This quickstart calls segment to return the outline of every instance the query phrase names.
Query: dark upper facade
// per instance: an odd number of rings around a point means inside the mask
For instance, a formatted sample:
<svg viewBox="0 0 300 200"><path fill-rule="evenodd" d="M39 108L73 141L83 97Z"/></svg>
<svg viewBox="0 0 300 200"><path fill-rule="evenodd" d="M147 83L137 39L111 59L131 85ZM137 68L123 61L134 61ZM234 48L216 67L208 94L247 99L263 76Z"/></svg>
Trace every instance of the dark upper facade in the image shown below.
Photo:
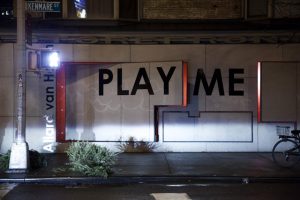
<svg viewBox="0 0 300 200"><path fill-rule="evenodd" d="M79 43L92 43L117 44L137 44L144 43L165 44L174 43L178 44L203 43L296 43L300 43L300 38L298 32L300 29L300 0L183 0L166 0L162 1L152 0L48 0L44 2L60 2L59 7L59 12L39 12L35 10L38 6L29 6L28 11L30 29L32 30L32 38L33 42L78 43L69 37L76 35L93 35L94 39L89 38ZM15 31L16 27L15 10L16 0L1 0L0 5L0 19L1 26L0 37L0 41L5 42L10 42L15 40ZM216 37L225 36L231 35L231 39L216 39ZM232 36L239 37L233 41ZM52 37L45 37L45 33ZM34 0L26 2L32 3ZM147 39L144 38L146 33ZM240 38L242 34L244 38Z"/></svg>

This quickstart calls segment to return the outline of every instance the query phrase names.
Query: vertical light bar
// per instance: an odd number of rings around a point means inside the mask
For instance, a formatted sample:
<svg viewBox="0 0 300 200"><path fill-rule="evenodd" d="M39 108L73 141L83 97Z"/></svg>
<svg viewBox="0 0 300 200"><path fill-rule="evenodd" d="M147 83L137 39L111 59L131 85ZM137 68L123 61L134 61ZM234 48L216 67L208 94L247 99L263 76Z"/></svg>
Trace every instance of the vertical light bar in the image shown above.
<svg viewBox="0 0 300 200"><path fill-rule="evenodd" d="M66 88L65 90L66 84L66 69L65 69L67 64L61 64L60 68L56 71L56 93L57 91L56 100L56 141L59 142L64 142L65 140L65 136L66 118L66 109L65 111L66 105Z"/></svg>
<svg viewBox="0 0 300 200"><path fill-rule="evenodd" d="M187 62L183 62L183 66L182 81L182 93L183 97L182 102L182 106L186 107L188 103L188 66Z"/></svg>
<svg viewBox="0 0 300 200"><path fill-rule="evenodd" d="M261 62L258 62L257 67L257 121L258 123L261 122Z"/></svg>

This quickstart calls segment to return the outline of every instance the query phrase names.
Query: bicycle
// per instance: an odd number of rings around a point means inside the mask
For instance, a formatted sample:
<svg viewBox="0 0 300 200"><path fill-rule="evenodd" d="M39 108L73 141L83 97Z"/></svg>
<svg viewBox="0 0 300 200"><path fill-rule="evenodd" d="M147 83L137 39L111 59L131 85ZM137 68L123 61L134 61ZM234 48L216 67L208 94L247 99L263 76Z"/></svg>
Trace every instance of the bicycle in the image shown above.
<svg viewBox="0 0 300 200"><path fill-rule="evenodd" d="M300 138L299 133L300 135L300 130L295 130L289 131L289 127L281 126L277 126L277 133L278 135L280 140L273 146L272 153L272 157L274 162L278 165L282 167L288 168L294 166L300 159Z"/></svg>

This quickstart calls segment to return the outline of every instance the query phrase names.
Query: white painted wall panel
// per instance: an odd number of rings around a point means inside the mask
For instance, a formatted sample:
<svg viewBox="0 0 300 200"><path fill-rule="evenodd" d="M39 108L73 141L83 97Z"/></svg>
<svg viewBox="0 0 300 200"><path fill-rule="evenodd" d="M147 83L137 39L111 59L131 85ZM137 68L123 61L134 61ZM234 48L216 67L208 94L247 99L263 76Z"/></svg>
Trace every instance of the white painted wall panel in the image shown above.
<svg viewBox="0 0 300 200"><path fill-rule="evenodd" d="M99 83L99 66L77 65L72 65L68 71L69 73L67 80L67 123L66 139L98 140L99 141L114 140L118 137L120 137L121 114L120 97L116 97L115 94L117 86L116 81L104 87L105 96L99 97L98 85ZM116 68L110 68L115 72L116 72Z"/></svg>
<svg viewBox="0 0 300 200"><path fill-rule="evenodd" d="M130 136L140 140L153 141L154 131L153 113L155 105L182 105L182 62L166 62L164 63L125 63L106 66L94 65L76 65L68 67L67 74L67 139L71 140L78 139L102 141L109 141L128 140ZM169 91L170 95L164 95L163 82L156 67L161 67L167 74L171 66L175 66L175 70L169 82ZM99 70L103 68L109 69L112 73L112 78L111 82L103 85L103 95L99 95ZM137 89L136 94L132 94L134 84L142 85L146 84L144 75L149 78L149 87L152 88L154 94L150 94L151 90L144 88ZM138 72L144 69L145 74L138 80ZM121 90L129 94L123 95L118 95L118 90ZM118 87L118 79L123 82ZM107 74L104 74L104 79L108 79Z"/></svg>
<svg viewBox="0 0 300 200"><path fill-rule="evenodd" d="M130 60L130 46L126 45L73 45L73 54L74 62L129 62Z"/></svg>
<svg viewBox="0 0 300 200"><path fill-rule="evenodd" d="M269 122L292 122L296 121L297 117L297 63L281 62L262 62L261 65L261 116L262 121Z"/></svg>
<svg viewBox="0 0 300 200"><path fill-rule="evenodd" d="M14 96L14 81L13 77L1 77L0 75L0 116L6 117L10 116L9 117L13 116L14 108L14 100L13 102Z"/></svg>
<svg viewBox="0 0 300 200"><path fill-rule="evenodd" d="M258 138L258 151L267 152L273 151L272 150L273 146L279 139L279 137L277 135L276 127L279 126L289 126L291 131L292 130L294 129L294 124L292 123L261 123L259 124L258 125L258 131L259 135Z"/></svg>
<svg viewBox="0 0 300 200"><path fill-rule="evenodd" d="M117 81L112 81L111 83L104 86L104 96L100 96L98 91L94 93L92 101L92 105L94 106L95 112L95 121L94 125L95 141L116 141L120 139L121 135L122 114L121 101L121 96L116 96L117 88ZM121 65L110 65L107 68L111 70L113 74L117 74L117 67ZM98 84L98 77L95 81L95 84ZM97 73L93 76L98 76L98 71ZM95 85L95 89L99 88Z"/></svg>
<svg viewBox="0 0 300 200"><path fill-rule="evenodd" d="M11 147L12 142L13 142L14 124L14 118L12 117L2 117L1 115L0 120L0 153L4 153L8 151Z"/></svg>
<svg viewBox="0 0 300 200"><path fill-rule="evenodd" d="M46 96L42 94L43 86L43 78L41 74L35 74L31 72L27 73L26 86L26 116L31 117L38 117L36 116L42 117L45 113L43 112L45 107L45 103L44 102L46 98Z"/></svg>
<svg viewBox="0 0 300 200"><path fill-rule="evenodd" d="M53 45L62 52L62 59L66 61L97 62L160 62L176 60L183 60L189 62L189 103L187 108L174 107L170 108L162 108L159 127L160 139L158 151L189 151L193 152L206 151L269 151L277 140L276 127L277 123L270 124L264 123L256 124L257 111L256 107L257 99L257 85L256 81L257 75L257 61L299 61L300 44L280 45L251 45L247 44L239 45L72 45ZM134 122L133 118L139 118L141 124L148 120L148 133L141 133L142 137L146 137L150 140L154 140L153 119L152 111L147 117L143 111L138 113L132 112L122 113L120 96L114 97L114 93L96 100L91 98L98 95L97 87L98 71L88 72L90 79L85 79L82 73L78 86L74 85L67 86L75 91L81 90L84 95L71 92L67 94L67 98L72 99L78 106L77 111L68 107L67 115L74 115L76 120L71 123L67 129L67 139L80 139L82 135L88 135L86 139L93 138L99 141L116 141L122 136L122 124ZM13 44L1 44L0 48L6 48L10 51L0 51L0 62L2 70L0 74L0 100L0 132L1 152L5 151L10 148L13 134L13 105L14 99ZM45 135L45 120L39 116L40 110L34 106L39 105L36 91L29 90L40 90L35 85L37 76L30 73L28 83L28 112L36 117L27 117L27 139L30 148L41 150L45 143L41 140ZM220 68L222 72L222 77L224 82L225 96L219 96L216 89L211 96L206 96L202 88L197 96L192 95L196 74L198 68L203 68L209 81L215 69ZM242 97L228 95L228 68L244 68L244 84L240 86L245 92ZM244 142L249 140L250 123L247 116L234 116L212 115L196 118L199 111L248 111L253 113L253 142ZM150 96L148 100L149 108L145 100L141 105L145 108L152 109L152 105L162 102L174 100L173 96L169 99L161 94L160 99ZM117 82L113 82L105 87L105 93L116 92ZM168 120L163 122L162 115L163 111L179 111L185 114L168 114ZM126 126L126 133L139 132L143 127L134 125L134 127ZM122 105L131 106L141 102L131 97ZM114 150L116 143L110 142L97 142ZM197 139L202 140L209 139L216 140L209 142L186 142ZM149 75L153 78L157 77L150 67ZM297 102L300 106L300 92L297 89ZM299 128L300 107L298 106L297 115ZM211 128L209 121L214 121L216 127ZM162 136L167 136L168 142L162 142ZM65 145L59 145L58 151L63 151ZM186 141L184 142L169 142L174 139ZM95 79L95 85L91 85L89 80ZM159 91L159 87L153 85L154 91ZM296 77L300 77L299 65ZM175 94L174 104L179 100ZM126 119L127 113L133 117ZM226 142L218 141L222 137ZM300 88L299 80L296 88ZM83 117L87 112L89 117ZM224 130L223 135L217 135ZM234 137L236 141L230 142ZM190 119L188 115L195 117ZM70 133L68 129L73 129Z"/></svg>
<svg viewBox="0 0 300 200"><path fill-rule="evenodd" d="M191 116L198 116L200 110L201 111L205 111L206 109L207 100L205 92L201 84L198 95L193 95L193 93L195 85L195 78L189 78L189 83L188 87L189 89L188 96L188 100L189 102L187 108Z"/></svg>
<svg viewBox="0 0 300 200"><path fill-rule="evenodd" d="M60 54L61 60L65 62L70 62L74 60L73 47L73 45L56 44L55 46L55 50L58 50Z"/></svg>
<svg viewBox="0 0 300 200"><path fill-rule="evenodd" d="M192 118L189 117L187 112L171 112L173 111L167 112L163 112L162 119L162 127L163 141L166 142L171 142L178 141L182 142L189 141L193 141L194 139L199 141L199 136L197 132L196 125L196 119L192 117Z"/></svg>
<svg viewBox="0 0 300 200"><path fill-rule="evenodd" d="M155 95L151 95L150 98L150 136L149 140L154 142L154 135L155 131L154 122L154 106L163 106L167 105L172 106L178 106L182 105L183 98L182 87L182 62L153 62L155 63L150 63L150 72L151 80L153 80L153 89L155 93ZM169 72L170 71L172 66L175 66L176 68L169 82L169 94L167 95L164 94L164 90L163 86L164 84L161 77L157 71L157 67L162 67L166 76Z"/></svg>
<svg viewBox="0 0 300 200"><path fill-rule="evenodd" d="M120 96L121 100L121 125L120 127L122 140L127 140L131 137L133 137L137 140L149 141L150 132L149 128L151 126L149 117L150 107L150 97L149 93L147 89L139 89L135 95L131 95L133 88L138 72L140 68L145 68L151 82L152 82L150 74L150 63L131 63L129 64L121 64L120 66L123 70L123 81L122 85L124 90L129 90L130 95L124 95ZM140 83L145 84L143 77Z"/></svg>
<svg viewBox="0 0 300 200"><path fill-rule="evenodd" d="M242 91L244 92L244 95L240 96L233 96L229 95L229 79L227 78L223 78L223 82L225 94L226 95L220 96L217 84L216 85L212 95L208 95L205 97L206 101L206 110L209 111L255 111L257 103L255 98L249 98L252 96L256 97L257 93L257 92L252 90L251 89L252 93L249 93L251 87L256 87L257 83L257 82L256 78L245 78L239 74L238 78L242 78L244 79L244 83L235 84L235 90ZM212 80L208 79L208 83ZM202 86L201 88L199 89L204 90Z"/></svg>
<svg viewBox="0 0 300 200"><path fill-rule="evenodd" d="M205 51L206 45L131 45L131 62L159 62L164 61L183 60L189 63L188 77L195 77L196 75L197 68L201 67L205 67Z"/></svg>
<svg viewBox="0 0 300 200"><path fill-rule="evenodd" d="M27 117L26 120L26 139L31 150L33 148L40 151L43 151L43 146L47 144L44 141L44 140L46 133L45 124L45 120L41 117Z"/></svg>
<svg viewBox="0 0 300 200"><path fill-rule="evenodd" d="M0 77L8 77L6 76L13 77L14 75L13 57L13 44L6 44L0 43L0 67L1 65Z"/></svg>
<svg viewBox="0 0 300 200"><path fill-rule="evenodd" d="M249 44L247 45L206 45L206 62L207 76L211 76L213 73L215 68L220 68L226 72L228 72L228 68L244 68L244 73L246 77L257 77L257 62L262 61L282 61L282 49L276 45L253 45ZM229 75L225 72L225 76Z"/></svg>
<svg viewBox="0 0 300 200"><path fill-rule="evenodd" d="M90 51L90 45L79 45L75 44L74 46L73 44L73 51L74 57L73 55L74 60L72 61L77 62L91 62Z"/></svg>
<svg viewBox="0 0 300 200"><path fill-rule="evenodd" d="M192 142L245 142L252 143L253 137L253 130L252 113L248 112L243 113L239 112L203 112L199 113L199 117L191 117L185 112L165 112L163 115L163 129L164 141Z"/></svg>
<svg viewBox="0 0 300 200"><path fill-rule="evenodd" d="M15 74L14 73L14 65L13 58L14 44L6 44L0 43L0 69L1 67L0 74L0 153L4 153L11 148L12 140L13 140L14 128L14 89L15 84L14 81Z"/></svg>
<svg viewBox="0 0 300 200"><path fill-rule="evenodd" d="M150 73L151 81L155 95L150 95L150 100L151 108L152 110L154 105L175 105L177 106L182 104L182 95L183 97L182 88L182 73L183 69L181 60L178 62L156 62L150 63ZM169 82L169 94L164 94L164 83L157 69L157 67L162 67L163 71L166 76L173 66L176 67L176 68Z"/></svg>
<svg viewBox="0 0 300 200"><path fill-rule="evenodd" d="M128 45L90 45L90 62L94 62L92 61L99 62L109 62L107 61L116 62L130 62L130 46Z"/></svg>
<svg viewBox="0 0 300 200"><path fill-rule="evenodd" d="M282 49L283 61L298 61L300 60L299 55L299 53L300 49L299 44L284 44L286 45L282 45Z"/></svg>
<svg viewBox="0 0 300 200"><path fill-rule="evenodd" d="M252 142L252 133L253 135L252 128L252 113L228 113L226 112L212 113L200 113L200 118L197 119L196 124L196 129L199 136L200 141L223 142Z"/></svg>

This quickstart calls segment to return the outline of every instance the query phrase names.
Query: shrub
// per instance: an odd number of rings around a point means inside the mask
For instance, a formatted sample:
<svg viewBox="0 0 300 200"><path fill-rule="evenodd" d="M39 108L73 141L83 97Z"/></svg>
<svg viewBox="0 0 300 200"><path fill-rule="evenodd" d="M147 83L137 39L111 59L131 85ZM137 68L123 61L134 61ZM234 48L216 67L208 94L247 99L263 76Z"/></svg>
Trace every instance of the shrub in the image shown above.
<svg viewBox="0 0 300 200"><path fill-rule="evenodd" d="M31 170L40 169L38 168L46 167L47 165L47 163L44 155L43 155L37 151L33 150L29 150L29 156L30 164L30 168Z"/></svg>
<svg viewBox="0 0 300 200"><path fill-rule="evenodd" d="M4 171L8 169L9 166L10 152L9 150L8 152L4 154L0 154L0 171Z"/></svg>
<svg viewBox="0 0 300 200"><path fill-rule="evenodd" d="M71 143L66 152L68 156L69 160L70 169L73 171L79 172L89 176L101 176L106 178L111 171L112 166L115 162L116 158L116 154L104 147L93 144L86 142L75 142Z"/></svg>
<svg viewBox="0 0 300 200"><path fill-rule="evenodd" d="M146 142L142 140L140 141L136 141L134 137L129 137L128 141L122 142L120 141L117 147L121 152L130 152L135 153L139 152L140 153L144 153L153 152L157 147L155 143L151 142Z"/></svg>
<svg viewBox="0 0 300 200"><path fill-rule="evenodd" d="M38 152L34 150L29 150L29 160L30 170L33 170L41 168L47 166L47 164L46 160L44 156ZM4 171L8 169L9 168L10 152L9 150L7 153L3 154L0 155L0 170Z"/></svg>

